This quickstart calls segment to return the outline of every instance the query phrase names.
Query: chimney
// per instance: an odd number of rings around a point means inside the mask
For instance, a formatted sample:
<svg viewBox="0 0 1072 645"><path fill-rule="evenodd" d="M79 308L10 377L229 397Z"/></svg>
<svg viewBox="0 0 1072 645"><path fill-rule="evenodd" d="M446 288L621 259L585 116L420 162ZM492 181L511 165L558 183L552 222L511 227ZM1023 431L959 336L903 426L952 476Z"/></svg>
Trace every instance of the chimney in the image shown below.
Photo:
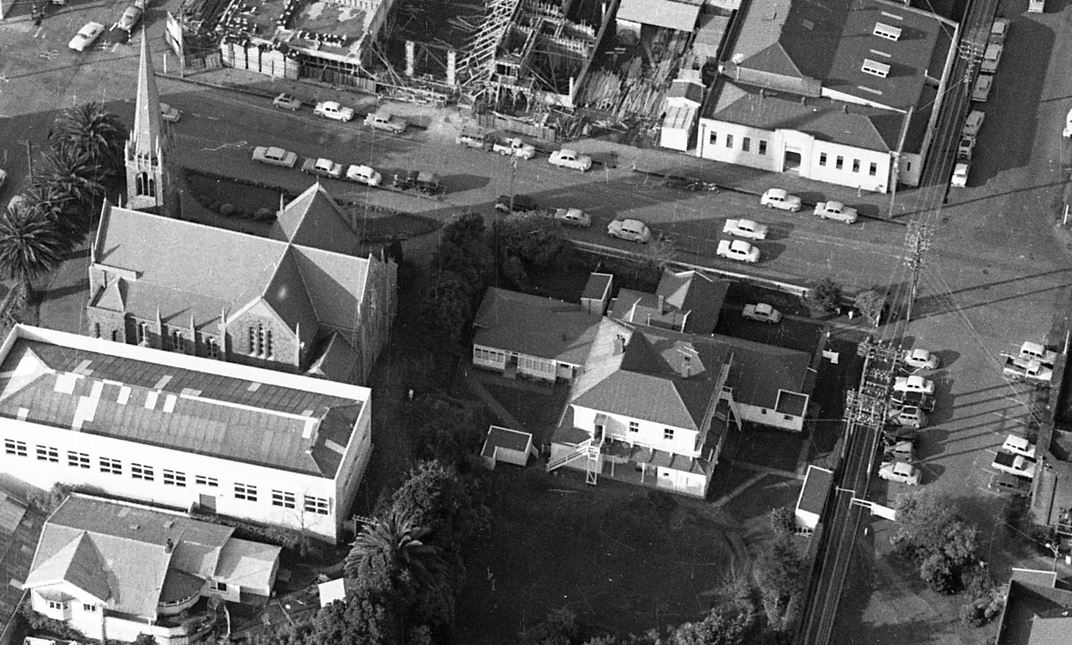
<svg viewBox="0 0 1072 645"><path fill-rule="evenodd" d="M663 315L666 311L665 306L665 295L660 294L658 297L658 305L659 313Z"/></svg>
<svg viewBox="0 0 1072 645"><path fill-rule="evenodd" d="M170 553L172 552L174 548L174 544L171 538L167 538L165 546L165 553Z"/></svg>
<svg viewBox="0 0 1072 645"><path fill-rule="evenodd" d="M683 377L687 379L691 376L691 357L687 355L682 355L683 363Z"/></svg>
<svg viewBox="0 0 1072 645"><path fill-rule="evenodd" d="M614 343L614 355L621 354L624 350L624 337L620 335L616 335Z"/></svg>

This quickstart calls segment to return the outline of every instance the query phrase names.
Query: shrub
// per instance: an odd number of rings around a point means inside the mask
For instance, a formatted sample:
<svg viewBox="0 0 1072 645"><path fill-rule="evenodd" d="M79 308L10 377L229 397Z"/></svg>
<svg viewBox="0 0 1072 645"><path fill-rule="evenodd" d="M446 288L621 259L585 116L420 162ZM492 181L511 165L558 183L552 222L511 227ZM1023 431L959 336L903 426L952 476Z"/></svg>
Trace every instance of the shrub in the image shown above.
<svg viewBox="0 0 1072 645"><path fill-rule="evenodd" d="M794 532L795 526L794 514L789 508L783 507L779 507L771 510L770 515L771 527L775 534L780 535L790 534Z"/></svg>
<svg viewBox="0 0 1072 645"><path fill-rule="evenodd" d="M827 312L834 312L839 310L842 300L842 287L830 277L825 277L811 290L809 299L811 304Z"/></svg>
<svg viewBox="0 0 1072 645"><path fill-rule="evenodd" d="M62 639L86 642L85 635L65 622L50 618L33 610L29 598L25 598L18 608L19 613L28 625L31 633L42 633Z"/></svg>
<svg viewBox="0 0 1072 645"><path fill-rule="evenodd" d="M236 208L233 204L225 203L219 206L219 214L225 216L230 216L236 213Z"/></svg>

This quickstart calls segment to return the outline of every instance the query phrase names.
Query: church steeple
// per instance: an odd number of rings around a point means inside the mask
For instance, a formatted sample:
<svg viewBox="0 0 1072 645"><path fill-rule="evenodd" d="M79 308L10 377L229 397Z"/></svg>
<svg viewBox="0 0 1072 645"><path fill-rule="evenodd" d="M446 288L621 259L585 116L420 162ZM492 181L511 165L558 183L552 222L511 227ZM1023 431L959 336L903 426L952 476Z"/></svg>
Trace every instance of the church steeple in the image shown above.
<svg viewBox="0 0 1072 645"><path fill-rule="evenodd" d="M172 147L170 131L161 118L160 104L153 67L149 53L147 33L142 29L134 125L126 145L125 156L126 163L128 208L153 212L164 215L177 216L175 209L174 186L168 158Z"/></svg>

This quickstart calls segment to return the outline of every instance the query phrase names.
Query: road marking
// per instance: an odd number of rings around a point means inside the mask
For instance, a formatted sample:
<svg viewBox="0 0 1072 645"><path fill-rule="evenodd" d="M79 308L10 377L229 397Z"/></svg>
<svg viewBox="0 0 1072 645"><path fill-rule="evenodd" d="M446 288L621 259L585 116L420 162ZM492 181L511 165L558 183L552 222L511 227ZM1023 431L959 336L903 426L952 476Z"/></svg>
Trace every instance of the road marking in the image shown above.
<svg viewBox="0 0 1072 645"><path fill-rule="evenodd" d="M201 150L204 151L213 152L232 147L236 148L240 148L248 145L248 141L243 140L233 143L226 143L216 147L217 148L212 148L202 147Z"/></svg>
<svg viewBox="0 0 1072 645"><path fill-rule="evenodd" d="M44 35L42 35L43 30L44 30L43 26L37 29L33 36L33 38L38 38L39 36L43 38L44 38Z"/></svg>

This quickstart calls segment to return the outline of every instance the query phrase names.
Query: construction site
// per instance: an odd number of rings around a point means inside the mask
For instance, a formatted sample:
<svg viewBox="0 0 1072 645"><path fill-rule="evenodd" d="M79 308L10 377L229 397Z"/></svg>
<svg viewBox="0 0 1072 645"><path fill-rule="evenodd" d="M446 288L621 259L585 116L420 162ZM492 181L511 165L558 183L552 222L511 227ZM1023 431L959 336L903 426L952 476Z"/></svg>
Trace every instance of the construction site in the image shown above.
<svg viewBox="0 0 1072 645"><path fill-rule="evenodd" d="M189 0L182 6L180 22L188 40L215 38L224 65L288 79L308 79L360 89L397 100L458 105L484 117L481 124L503 128L503 123L484 122L491 118L553 130L556 140L603 133L637 145L660 145L685 150L737 5L694 0L297 0Z"/></svg>

